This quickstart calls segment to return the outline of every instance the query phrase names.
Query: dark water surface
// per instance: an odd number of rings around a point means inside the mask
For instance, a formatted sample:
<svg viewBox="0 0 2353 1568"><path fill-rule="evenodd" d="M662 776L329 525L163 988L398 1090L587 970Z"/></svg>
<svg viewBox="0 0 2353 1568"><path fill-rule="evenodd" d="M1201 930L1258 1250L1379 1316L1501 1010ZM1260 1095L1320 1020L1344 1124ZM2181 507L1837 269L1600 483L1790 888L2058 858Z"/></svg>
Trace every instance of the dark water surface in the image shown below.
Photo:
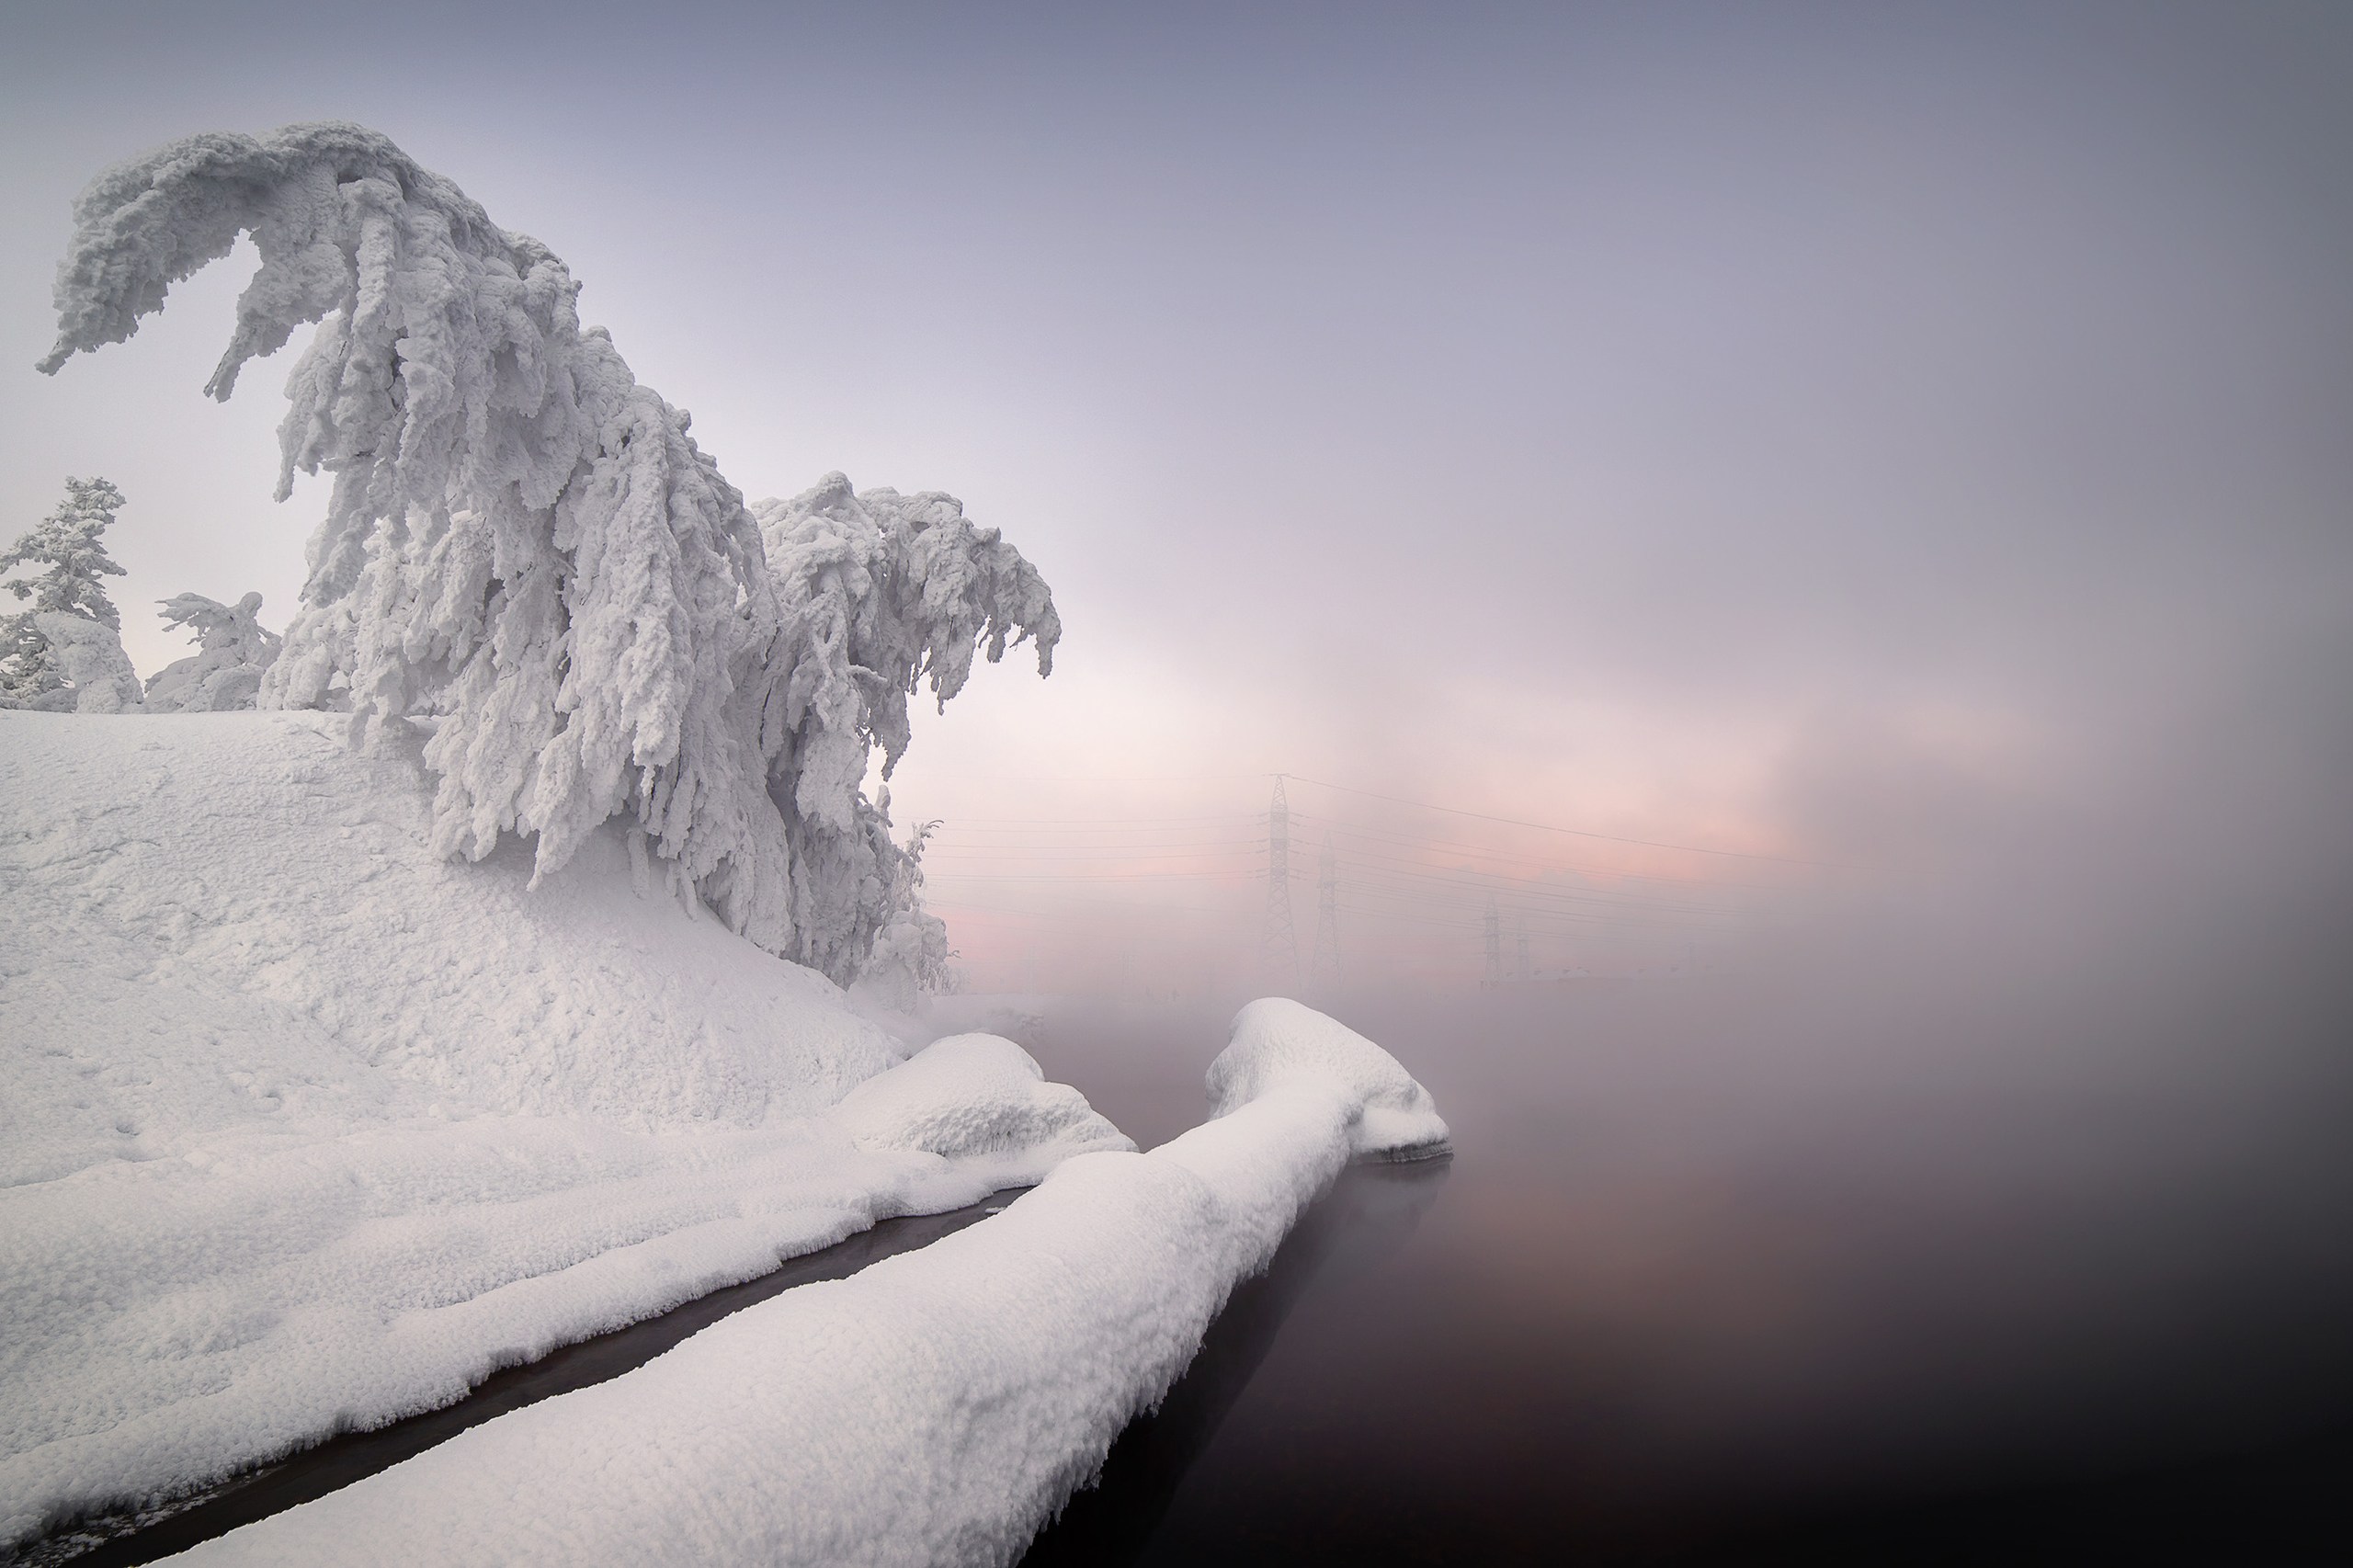
<svg viewBox="0 0 2353 1568"><path fill-rule="evenodd" d="M1351 1169L1302 1221L1264 1278L1244 1284L1163 1408L1122 1435L1101 1476L1032 1547L1029 1564L1855 1562L2353 1562L2353 1057L2345 1008L2200 985L2075 1012L2059 999L1840 987L1836 1005L1754 980L1586 983L1568 989L1312 998L1390 1048L1432 1091L1456 1133L1451 1160ZM142 1562L349 1483L502 1412L635 1367L713 1320L793 1284L841 1275L981 1218L974 1210L890 1222L756 1281L494 1377L458 1406L324 1444L161 1517L98 1519L35 1545L33 1561ZM1063 1003L1013 1033L1147 1148L1196 1125L1231 1007Z"/></svg>
<svg viewBox="0 0 2353 1568"><path fill-rule="evenodd" d="M1324 1003L1393 1051L1431 1089L1456 1131L1457 1155L1434 1166L1354 1170L1230 1310L1165 1409L1124 1436L1103 1476L1031 1550L1029 1563L1851 1562L2353 1561L2353 1127L2342 1042L2311 1019L2148 1016L1958 1013L1924 1022L1918 995L1884 1017L1695 981ZM1199 1074L1223 1036L1224 1009L1065 1004L1045 1014L1029 1042L1042 1062L1149 1147L1200 1119Z"/></svg>

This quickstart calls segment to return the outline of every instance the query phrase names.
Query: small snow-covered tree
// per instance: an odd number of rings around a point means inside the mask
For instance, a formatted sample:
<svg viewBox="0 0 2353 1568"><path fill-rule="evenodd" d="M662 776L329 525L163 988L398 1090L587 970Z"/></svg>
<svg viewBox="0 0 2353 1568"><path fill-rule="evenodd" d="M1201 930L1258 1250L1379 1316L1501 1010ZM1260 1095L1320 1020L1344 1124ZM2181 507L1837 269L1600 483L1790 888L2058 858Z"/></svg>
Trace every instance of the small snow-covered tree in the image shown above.
<svg viewBox="0 0 2353 1568"><path fill-rule="evenodd" d="M929 838L939 824L937 821L918 824L899 851L884 912L858 978L893 1007L911 1013L925 996L949 989L950 950L945 924L923 909L921 858Z"/></svg>
<svg viewBox="0 0 2353 1568"><path fill-rule="evenodd" d="M39 611L34 616L36 626L48 645L49 654L65 677L74 712L105 714L136 713L143 710L141 683L115 629L96 620L64 611Z"/></svg>
<svg viewBox="0 0 2353 1568"><path fill-rule="evenodd" d="M119 641L119 615L105 590L103 577L126 574L108 552L101 537L125 502L119 489L104 478L68 478L62 506L0 555L0 574L38 566L39 575L8 579L3 585L28 608L0 619L0 705L63 710L76 707L75 687L61 636L81 652L73 662L97 678L112 681L117 665L128 669ZM118 693L89 694L101 711L121 711ZM94 636L45 618L61 616L87 623L104 636ZM139 707L135 680L129 707Z"/></svg>
<svg viewBox="0 0 2353 1568"><path fill-rule="evenodd" d="M1036 637L1043 673L1059 627L1042 581L993 530L972 528L948 496L855 495L838 475L798 501L765 503L759 522L688 433L688 416L637 383L604 331L579 326L576 282L547 246L500 228L464 193L367 128L333 122L188 138L102 173L75 202L75 233L56 286L62 334L41 369L131 335L176 283L251 235L261 259L208 392L225 400L245 362L318 325L290 380L278 495L299 472L334 476L301 605L259 691L261 706L347 706L357 743L421 720L439 848L481 858L509 831L534 835L537 874L559 869L603 821L629 812L662 858L738 932L847 983L867 963L896 885L886 810L860 790L870 750L882 747L886 771L907 744L904 700L926 677L942 701L961 686L979 646L999 657L1009 635Z"/></svg>
<svg viewBox="0 0 2353 1568"><path fill-rule="evenodd" d="M263 597L248 592L233 607L197 594L184 593L162 603L162 619L168 628L188 630L199 638L199 653L167 665L146 682L146 705L151 711L220 711L255 707L262 678L281 650L281 637L259 625L257 618Z"/></svg>

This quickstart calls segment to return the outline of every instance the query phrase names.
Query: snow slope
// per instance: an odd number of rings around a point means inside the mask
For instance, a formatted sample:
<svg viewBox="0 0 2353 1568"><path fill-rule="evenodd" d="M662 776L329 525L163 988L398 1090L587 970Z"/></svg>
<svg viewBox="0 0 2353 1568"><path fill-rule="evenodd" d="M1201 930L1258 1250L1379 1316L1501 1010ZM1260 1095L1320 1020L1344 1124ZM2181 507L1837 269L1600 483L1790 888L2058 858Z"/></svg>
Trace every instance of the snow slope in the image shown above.
<svg viewBox="0 0 2353 1568"><path fill-rule="evenodd" d="M494 1369L746 1278L891 1214L953 1208L1085 1151L1133 1146L1008 1041L976 1039L911 1060L822 977L764 954L661 884L612 825L534 890L525 846L463 866L429 850L430 795L415 758L355 755L335 715L280 712L111 718L0 711L0 1546L88 1507L183 1492L309 1439L449 1402Z"/></svg>
<svg viewBox="0 0 2353 1568"><path fill-rule="evenodd" d="M1148 1153L1102 1153L1071 1160L1001 1215L841 1281L798 1288L723 1321L624 1377L500 1418L344 1491L216 1540L172 1561L210 1563L580 1563L1005 1564L1017 1557L1047 1517L1096 1471L1120 1428L1158 1400L1188 1363L1235 1282L1264 1267L1298 1215L1349 1159L1442 1152L1446 1131L1417 1085L1370 1041L1292 1002L1261 1002L1245 1010L1210 1079L1225 1114ZM1427 1119L1403 1120L1398 1096L1416 1103Z"/></svg>

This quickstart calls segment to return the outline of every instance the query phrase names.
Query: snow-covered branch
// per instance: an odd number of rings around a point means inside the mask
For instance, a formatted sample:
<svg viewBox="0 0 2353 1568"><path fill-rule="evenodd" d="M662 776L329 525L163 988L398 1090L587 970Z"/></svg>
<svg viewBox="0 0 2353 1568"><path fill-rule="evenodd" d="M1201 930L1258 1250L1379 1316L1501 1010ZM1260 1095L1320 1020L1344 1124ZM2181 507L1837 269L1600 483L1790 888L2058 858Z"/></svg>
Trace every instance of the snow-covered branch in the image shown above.
<svg viewBox="0 0 2353 1568"><path fill-rule="evenodd" d="M964 687L977 653L998 661L1010 642L1035 641L1040 675L1049 674L1062 627L1044 579L995 529L974 527L953 496L876 489L859 493L835 472L791 501L766 500L754 505L782 609L783 631L767 666L778 679L770 721L779 726L771 781L793 847L797 925L811 936L803 960L829 971L866 958L886 928L905 926L884 944L905 958L936 944L944 965L945 936L915 921L921 878L910 855L891 841L887 818L859 790L877 747L887 779L910 741L908 699L927 685L941 707Z"/></svg>

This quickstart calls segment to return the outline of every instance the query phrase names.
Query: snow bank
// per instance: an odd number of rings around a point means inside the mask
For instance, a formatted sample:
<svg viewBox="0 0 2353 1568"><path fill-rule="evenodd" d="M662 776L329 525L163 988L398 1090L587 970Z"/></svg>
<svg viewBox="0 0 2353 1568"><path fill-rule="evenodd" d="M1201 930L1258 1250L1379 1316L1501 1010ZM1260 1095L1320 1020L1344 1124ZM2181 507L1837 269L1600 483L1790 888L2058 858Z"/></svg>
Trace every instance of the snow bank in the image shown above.
<svg viewBox="0 0 2353 1568"><path fill-rule="evenodd" d="M1070 1086L1044 1082L1040 1064L1015 1042L990 1034L961 1034L937 1040L905 1064L858 1085L833 1109L829 1118L865 1150L919 1150L964 1158L976 1167L1005 1158L1017 1162L1010 1169L1030 1170L1040 1153L1059 1149L1074 1153L1133 1145Z"/></svg>
<svg viewBox="0 0 2353 1568"><path fill-rule="evenodd" d="M1288 998L1265 998L1245 1006L1233 1021L1231 1043L1211 1067L1207 1081L1214 1115L1222 1117L1286 1083L1340 1084L1360 1108L1350 1129L1351 1153L1362 1159L1408 1161L1441 1155L1450 1151L1449 1131L1427 1091L1384 1050L1336 1020Z"/></svg>
<svg viewBox="0 0 2353 1568"><path fill-rule="evenodd" d="M252 1563L385 1562L1002 1564L1012 1561L1068 1494L1096 1471L1115 1436L1179 1376L1235 1283L1265 1266L1291 1223L1354 1154L1385 1156L1369 1113L1392 1111L1426 1151L1436 1118L1410 1119L1428 1099L1376 1046L1294 1004L1256 1004L1236 1020L1235 1040L1210 1074L1222 1115L1149 1153L1097 1153L1071 1159L1000 1216L838 1282L801 1287L722 1322L625 1377L501 1418L344 1491L208 1543L175 1561ZM966 1046L941 1060L961 1075Z"/></svg>
<svg viewBox="0 0 2353 1568"><path fill-rule="evenodd" d="M430 852L426 788L413 760L354 755L333 715L267 713L112 720L6 711L0 721L0 1547L87 1507L181 1493L342 1426L366 1426L453 1400L493 1369L670 1307L897 1213L937 1211L1037 1177L1075 1151L1132 1146L1008 1041L969 1040L911 1060L818 975L765 954L633 869L628 842L612 828L534 891L521 847L462 867Z"/></svg>

